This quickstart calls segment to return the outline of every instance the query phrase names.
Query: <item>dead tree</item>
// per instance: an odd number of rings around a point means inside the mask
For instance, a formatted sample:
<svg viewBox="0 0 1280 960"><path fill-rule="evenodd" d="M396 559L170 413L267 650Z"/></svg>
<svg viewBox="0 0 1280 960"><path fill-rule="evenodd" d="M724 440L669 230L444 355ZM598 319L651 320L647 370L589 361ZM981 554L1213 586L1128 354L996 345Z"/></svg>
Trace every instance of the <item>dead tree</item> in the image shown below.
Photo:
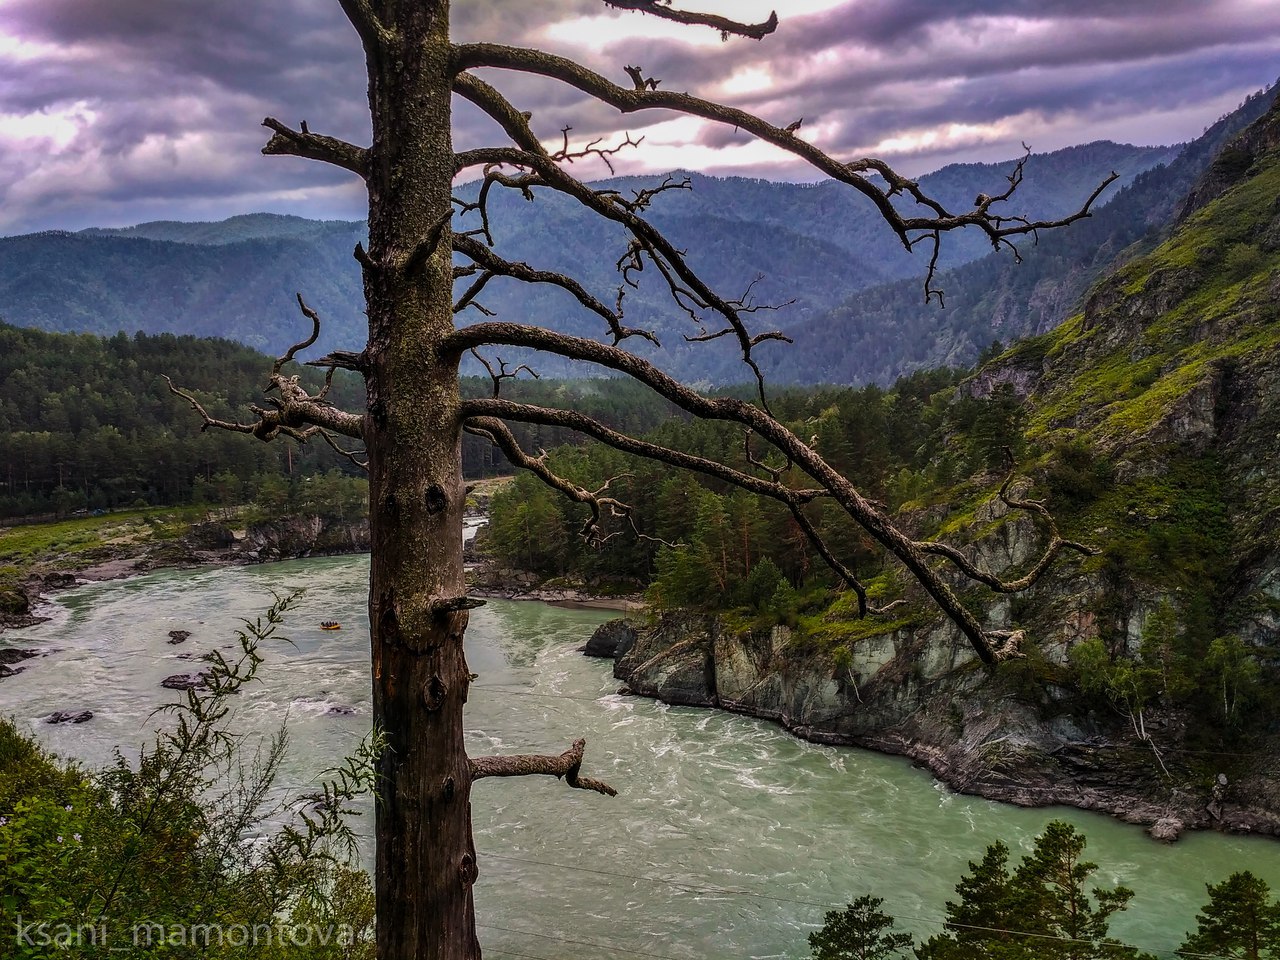
<svg viewBox="0 0 1280 960"><path fill-rule="evenodd" d="M922 245L933 251L924 292L932 300L938 246L946 232L966 227L982 231L996 248L1014 249L1014 240L1085 217L1111 177L1072 216L1048 222L1006 215L1001 208L1022 181L1023 164L1013 167L1005 193L981 196L972 208L952 211L878 159L836 159L802 138L792 117L767 119L670 89L638 67L619 65L621 85L573 61L536 50L486 43L454 44L449 37L449 0L338 0L362 41L367 63L373 142L366 148L268 118L267 154L301 157L342 167L368 184L369 246L356 246L367 301L368 341L361 353L332 353L312 365L358 371L367 385L367 408L360 413L334 410L323 391L312 397L283 367L316 339L320 320L299 300L313 333L282 356L272 370L266 405L254 407L251 422L215 421L191 395L172 386L210 426L248 433L260 438L323 439L369 472L372 538L369 598L375 721L386 735L376 820L377 955L385 960L470 960L479 956L471 892L479 872L471 833L470 796L473 782L485 777L551 774L573 786L610 794L609 786L579 775L582 741L560 756L469 759L462 740L469 674L462 647L471 601L463 582L461 436L465 430L492 439L512 461L591 509L586 536L600 541L630 518L630 508L603 490L589 491L551 473L544 458L520 449L507 423L556 424L627 452L704 474L783 504L870 616L875 613L857 576L823 541L802 508L817 498L830 498L904 566L988 665L1010 654L1017 637L988 631L948 584L938 565L997 591L1027 587L1062 551L1086 549L1061 538L1046 509L1034 502L1007 499L1010 507L1033 511L1050 534L1043 557L1028 576L1007 584L954 548L915 541L770 412L755 349L784 335L751 327L756 308L747 297L731 299L709 288L689 266L683 253L645 218L655 196L687 185L672 181L628 195L591 186L567 172L570 162L590 156L606 159L633 140L572 146L566 130L549 144L532 129L530 116L499 89L503 79L534 75L559 82L625 114L659 110L731 126L778 147L862 195L881 212L889 232L909 250ZM785 472L754 458L749 472L621 434L579 412L513 403L500 395L508 368L489 364L495 396L465 401L458 390L461 357L510 348L542 351L635 378L695 417L731 422L768 445ZM555 191L626 230L630 242L619 263L620 289L593 293L572 277L503 258L492 244L488 200L494 190ZM696 320L690 340L728 339L760 388L755 402L701 396L626 349L632 337L657 342L654 332L626 325L623 294L641 269L654 271L670 289L673 307ZM498 279L559 287L601 320L601 341L565 335L534 323L489 317L478 298ZM776 16L756 25L684 10L665 0L602 0L602 4L758 40L777 28ZM453 97L467 100L499 124L506 142L455 153L450 134ZM452 182L475 172L482 183L475 202L453 198ZM471 308L485 316L461 328L456 319Z"/></svg>

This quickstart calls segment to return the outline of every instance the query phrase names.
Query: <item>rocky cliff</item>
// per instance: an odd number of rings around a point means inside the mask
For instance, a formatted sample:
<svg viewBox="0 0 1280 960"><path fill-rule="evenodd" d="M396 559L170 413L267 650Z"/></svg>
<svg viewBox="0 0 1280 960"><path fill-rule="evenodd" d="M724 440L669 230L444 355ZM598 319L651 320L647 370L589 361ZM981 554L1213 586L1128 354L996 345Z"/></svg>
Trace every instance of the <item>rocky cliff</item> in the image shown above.
<svg viewBox="0 0 1280 960"><path fill-rule="evenodd" d="M1082 311L1054 332L1019 345L978 373L964 390L979 398L1006 384L1025 404L1026 473L1038 496L1047 494L1066 535L1095 544L1098 555L1060 565L1051 578L1024 595L993 599L985 611L991 627L1025 629L1023 656L991 672L978 664L960 634L921 605L892 623L854 623L838 603L817 628L755 627L732 618L670 614L645 625L621 648L614 670L633 692L677 704L720 707L776 720L799 735L816 741L862 745L911 756L958 790L1028 805L1071 804L1151 825L1166 840L1185 828L1206 827L1280 835L1280 726L1275 708L1255 710L1247 726L1208 719L1209 689L1152 697L1143 717L1148 739L1117 704L1083 694L1070 652L1084 641L1101 640L1113 663L1140 663L1139 648L1157 611L1173 610L1170 646L1194 668L1215 637L1236 636L1271 696L1280 688L1280 158L1280 111L1274 109L1226 150L1188 201L1178 230L1153 253L1126 265L1095 288ZM977 477L914 503L902 519L925 535L945 535L990 569L1012 573L1037 554L1038 532L1029 516L1006 516L992 477Z"/></svg>

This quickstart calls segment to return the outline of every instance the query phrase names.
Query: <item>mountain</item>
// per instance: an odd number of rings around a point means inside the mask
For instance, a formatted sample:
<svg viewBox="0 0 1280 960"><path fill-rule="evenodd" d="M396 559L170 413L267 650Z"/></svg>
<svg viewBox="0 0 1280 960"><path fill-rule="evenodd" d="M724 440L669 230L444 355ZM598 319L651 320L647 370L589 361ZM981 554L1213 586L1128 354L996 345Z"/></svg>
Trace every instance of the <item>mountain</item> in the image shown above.
<svg viewBox="0 0 1280 960"><path fill-rule="evenodd" d="M1077 310L1088 287L1119 259L1134 256L1152 248L1167 232L1183 200L1227 141L1261 117L1276 99L1272 89L1249 97L1237 110L1215 123L1168 162L1143 172L1090 218L1041 237L1038 243L1021 243L1021 264L1006 252L994 253L941 274L937 284L946 294L945 309L925 304L919 279L900 281L860 291L839 306L791 328L796 346L762 355L766 373L778 382L888 383L911 370L970 365L997 339L1006 343L1051 329Z"/></svg>
<svg viewBox="0 0 1280 960"><path fill-rule="evenodd" d="M211 223L156 222L125 228L0 238L0 317L17 325L54 331L111 334L119 330L223 336L271 353L295 339L302 324L292 295L300 291L327 321L321 348L357 348L364 338L362 283L350 251L364 235L363 223L257 214ZM714 288L736 297L758 276L764 276L753 292L761 303L795 302L775 318L787 328L823 315L861 288L920 273L925 263L894 242L867 201L835 183L798 184L675 173L677 181L687 176L691 189L661 194L652 207L653 220L681 247ZM542 190L532 205L511 191L495 190L490 207L499 253L548 269L569 270L610 303L620 282L614 264L627 248L621 232L560 195ZM1066 214L1110 171L1120 171L1124 183L1169 157L1170 150L1101 142L1030 158L1016 208L1051 217ZM627 299L628 323L658 329L668 349L654 355L673 372L693 380L741 380L741 370L723 344L686 345L681 334L697 332L650 270ZM488 287L482 303L505 317L528 317L577 334L600 336L600 323L559 292L501 280ZM1001 190L1011 163L955 165L922 178L922 184L947 202L966 207L977 193ZM948 245L945 264L960 264L982 255L985 241L974 234ZM625 192L661 182L655 178L621 178L598 185ZM551 361L538 366L544 373L582 373ZM475 197L475 184L460 188L460 195ZM456 222L465 228L476 224L475 214Z"/></svg>

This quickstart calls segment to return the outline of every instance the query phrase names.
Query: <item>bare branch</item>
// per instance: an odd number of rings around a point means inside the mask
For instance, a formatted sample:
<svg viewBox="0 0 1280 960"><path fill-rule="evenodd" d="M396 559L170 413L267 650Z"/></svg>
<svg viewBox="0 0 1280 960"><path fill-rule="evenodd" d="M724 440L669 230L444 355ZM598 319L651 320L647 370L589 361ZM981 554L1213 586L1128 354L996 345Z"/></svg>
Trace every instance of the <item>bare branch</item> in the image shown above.
<svg viewBox="0 0 1280 960"><path fill-rule="evenodd" d="M255 433L258 425L219 420L210 416L204 406L190 393L176 387L168 376L161 374L162 378L166 383L170 392L174 395L186 400L193 409L203 419L202 431L212 427L224 430L249 434Z"/></svg>
<svg viewBox="0 0 1280 960"><path fill-rule="evenodd" d="M826 491L817 489L792 489L778 482L767 481L742 472L717 461L662 446L626 435L578 412L495 399L465 400L462 413L471 423L473 418L493 418L567 428L591 437L621 451L713 477L756 494L787 503L805 504L827 495Z"/></svg>
<svg viewBox="0 0 1280 960"><path fill-rule="evenodd" d="M309 336L289 347L286 352L274 361L271 373L272 380L265 389L269 389L285 364L293 360L298 353L314 345L319 336L321 328L321 320L318 314L305 303L301 293L296 293L296 300L301 311L306 318L312 321L312 331Z"/></svg>
<svg viewBox="0 0 1280 960"><path fill-rule="evenodd" d="M455 154L454 161L455 176L472 166L496 166L500 165L519 166L524 165L524 160L529 156L523 151L514 147L489 147L469 150Z"/></svg>
<svg viewBox="0 0 1280 960"><path fill-rule="evenodd" d="M860 617L866 617L869 611L866 588L858 579L851 569L839 560L814 525L798 506L793 504L791 508L792 515L801 531L815 548L828 567L834 571L844 584L854 591L858 599Z"/></svg>
<svg viewBox="0 0 1280 960"><path fill-rule="evenodd" d="M472 781L493 777L511 777L537 775L546 775L565 780L566 784L573 788L589 790L612 797L617 795L617 791L605 782L579 775L586 743L585 739L577 739L569 750L559 756L535 755L473 758L469 760Z"/></svg>
<svg viewBox="0 0 1280 960"><path fill-rule="evenodd" d="M563 274L535 269L522 262L507 261L473 238L455 233L453 240L454 249L470 259L485 271L454 306L455 314L473 304L476 296L496 274L528 283L546 284L559 287L569 293L583 306L606 321L615 345L628 338L638 336L660 346L655 335L649 331L624 326L620 296L615 308L610 308L589 292L576 280Z"/></svg>
<svg viewBox="0 0 1280 960"><path fill-rule="evenodd" d="M385 26L374 10L370 0L339 0L339 3L347 17L358 33L367 51L372 52L391 43L397 35Z"/></svg>
<svg viewBox="0 0 1280 960"><path fill-rule="evenodd" d="M537 173L539 183L572 197L601 216L625 227L635 239L628 258L624 258L632 270L642 269L642 257L647 256L663 276L675 300L696 322L697 310L706 309L718 313L733 331L743 358L756 380L761 404L767 409L763 374L751 353L756 343L742 319L740 310L709 287L687 263L684 254L640 214L656 193L676 186L668 183L658 190L639 193L635 202L625 200L615 191L594 190L565 172L534 135L525 116L517 110L492 86L467 73L455 77L454 90L478 106L499 123L516 144L528 154L528 166ZM629 269L623 268L624 279L630 282Z"/></svg>
<svg viewBox="0 0 1280 960"><path fill-rule="evenodd" d="M474 358L484 366L493 383L493 397L499 397L502 381L508 379L516 379L521 371L527 372L535 379L540 379L539 374L526 364L521 364L513 371L508 370L508 363L497 357L498 368L496 371L493 365L473 348L470 352Z"/></svg>
<svg viewBox="0 0 1280 960"><path fill-rule="evenodd" d="M1007 447L1005 452L1010 467L997 496L1009 509L1032 513L1045 526L1049 534L1048 541L1041 555L1022 577L1012 580L1003 580L991 572L973 563L963 552L947 544L924 541L914 544L922 553L943 557L956 566L967 578L983 584L998 593L1016 593L1027 589L1040 580L1064 550L1087 556L1097 555L1098 551L1094 548L1076 541L1065 539L1061 536L1056 520L1043 501L1016 498L1009 493L1017 472L1012 453Z"/></svg>
<svg viewBox="0 0 1280 960"><path fill-rule="evenodd" d="M266 155L287 155L324 162L346 169L367 180L368 174L368 150L335 138L310 133L305 122L301 124L301 130L295 131L274 118L268 117L261 124L275 132L261 152Z"/></svg>
<svg viewBox="0 0 1280 960"><path fill-rule="evenodd" d="M282 434L303 443L319 434L336 450L360 466L366 466L352 454L338 447L328 434L333 433L357 439L363 439L363 417L337 409L327 401L334 370L339 364L331 356L315 363L329 368L324 385L317 395L311 396L302 385L298 376L285 376L281 370L302 351L313 345L319 337L321 322L319 315L307 305L299 293L296 300L304 316L312 322L312 329L308 337L292 345L273 361L270 378L264 388L264 394L277 393L269 401L271 409L252 404L249 409L259 418L252 424L224 421L212 418L192 394L176 388L168 376L164 378L171 393L186 400L203 419L202 429L214 428L250 434L267 443Z"/></svg>
<svg viewBox="0 0 1280 960"><path fill-rule="evenodd" d="M431 225L426 234L417 244L406 259L402 268L405 275L412 275L432 256L440 245L445 231L448 226L453 215L453 210L449 209Z"/></svg>
<svg viewBox="0 0 1280 960"><path fill-rule="evenodd" d="M733 35L759 40L774 32L779 24L776 11L766 21L756 24L748 24L717 15L686 11L669 6L670 0L603 0L606 6L620 9L638 11L683 24L706 26L719 30L724 40Z"/></svg>
<svg viewBox="0 0 1280 960"><path fill-rule="evenodd" d="M942 551L942 545L923 545L907 535L808 444L762 409L734 397L703 397L648 362L622 349L536 327L496 322L477 324L454 332L441 346L447 355L485 343L527 347L593 363L627 374L699 418L733 422L749 428L773 445L821 486L854 521L904 565L942 611L957 625L984 663L993 664L1011 655L1013 645L1005 635L987 631L929 562L931 555L945 556L958 566L969 561ZM487 413L519 419L530 416L529 409L504 412L497 406L502 400L465 402L464 415ZM1043 575L1063 548L1080 549L1064 540L1050 551L1050 556L1032 572L1037 577ZM599 436L599 424L586 431ZM769 482L749 477L753 482L765 485ZM980 576L977 581L991 584Z"/></svg>
<svg viewBox="0 0 1280 960"><path fill-rule="evenodd" d="M611 517L626 520L635 534L645 539L651 539L640 533L634 522L632 507L616 498L603 495L619 477L611 478L595 491L588 490L558 475L547 466L545 451L538 457L531 456L524 451L505 423L498 419L487 417L471 417L464 422L464 429L469 433L487 438L501 449L513 466L529 471L572 501L586 505L591 513L581 528L581 535L590 545L599 546L617 534L604 532L604 520L606 513Z"/></svg>
<svg viewBox="0 0 1280 960"><path fill-rule="evenodd" d="M367 472L369 468L369 464L367 458L367 452L362 454L357 452L348 450L339 445L333 436L326 430L321 430L320 435L333 450L347 459L359 468ZM359 457L362 455L367 459L361 460Z"/></svg>
<svg viewBox="0 0 1280 960"><path fill-rule="evenodd" d="M321 358L304 362L306 366L331 369L335 368L351 370L363 374L367 368L367 358L363 351L359 353L341 350L335 350Z"/></svg>
<svg viewBox="0 0 1280 960"><path fill-rule="evenodd" d="M821 172L869 197L903 244L909 248L912 232L937 230L943 232L968 226L979 227L996 246L1002 238L1035 233L1040 230L1067 225L1090 215L1091 208L1106 187L1119 178L1116 172L1105 178L1076 212L1060 219L1035 221L1018 217L1005 217L991 212L992 204L1009 199L1020 183L1025 156L1009 178L1009 189L998 197L983 197L969 210L955 213L924 193L917 183L897 173L885 162L871 157L842 162L796 136L796 131L774 125L746 111L682 93L658 89L621 86L571 60L541 51L479 42L455 47L455 68L460 71L488 67L542 75L565 83L625 113L656 109L673 111L739 128L802 159ZM891 201L898 194L906 195L931 212L927 217L902 216ZM865 176L870 173L883 177L885 188ZM516 144L527 150L529 145L514 137Z"/></svg>

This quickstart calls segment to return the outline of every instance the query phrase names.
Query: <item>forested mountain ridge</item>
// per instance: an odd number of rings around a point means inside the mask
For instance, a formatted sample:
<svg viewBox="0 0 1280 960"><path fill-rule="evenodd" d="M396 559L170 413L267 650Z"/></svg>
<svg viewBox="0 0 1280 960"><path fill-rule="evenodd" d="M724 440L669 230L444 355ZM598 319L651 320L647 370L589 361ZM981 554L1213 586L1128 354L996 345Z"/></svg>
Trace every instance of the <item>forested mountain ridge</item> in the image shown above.
<svg viewBox="0 0 1280 960"><path fill-rule="evenodd" d="M364 341L362 281L350 251L364 235L364 224L257 214L215 223L154 222L129 228L44 233L0 239L0 315L12 324L60 332L141 332L223 336L271 353L294 340L301 321L292 297L300 291L326 320L321 347L358 348ZM652 218L688 255L713 288L735 297L762 275L754 293L761 303L796 302L771 318L787 328L830 309L859 288L922 272L926 261L909 255L887 235L874 209L859 196L832 183L790 184L679 173L692 187L658 196ZM517 193L499 190L492 195L491 216L498 248L507 258L573 273L610 303L620 283L614 261L627 250L623 235L553 192L529 204ZM1030 158L1014 211L1056 217L1071 211L1114 168L1124 182L1168 158L1170 150L1099 142ZM723 344L686 344L681 334L698 332L660 284L644 274L640 289L627 292L628 324L655 327L664 335L663 366L695 382L735 382L743 373ZM598 319L558 292L500 280L487 288L483 304L505 316L528 316L589 337L602 335ZM953 165L921 179L927 188L959 206L968 206L976 193L1003 190L1010 163ZM984 254L984 240L976 235L949 237L944 263L960 263ZM660 178L621 178L604 184L624 192L661 182ZM581 375L546 360L538 369L548 375ZM478 218L474 213L455 222L471 228ZM475 184L460 187L461 196L474 196Z"/></svg>
<svg viewBox="0 0 1280 960"><path fill-rule="evenodd" d="M0 324L0 518L134 505L174 505L213 495L232 505L255 499L264 486L298 482L333 470L357 474L356 467L318 440L305 445L253 443L227 431L202 431L200 419L183 400L171 395L163 379L166 374L194 394L214 417L231 420L248 418L247 405L262 402L262 385L272 358L231 341L169 334L99 337L89 334L57 334ZM573 405L624 431L646 431L671 416L670 406L631 382L581 380L570 383L524 380L508 384L504 393L535 403ZM469 477L487 476L510 469L489 442L468 435L464 440L464 462ZM339 370L330 396L339 407L356 408L364 401L363 386L356 377ZM514 427L527 449L555 446L571 439L566 430L518 425ZM488 379L464 379L463 392L476 397L492 389ZM309 390L318 391L324 377L318 370L298 370Z"/></svg>
<svg viewBox="0 0 1280 960"><path fill-rule="evenodd" d="M1169 838L1190 825L1280 834L1280 408L1280 106L1224 147L1199 181L1168 239L1097 284L1082 311L1050 332L1017 345L959 384L945 373L918 374L887 392L874 388L777 396L774 411L801 430L868 495L884 501L920 538L952 542L979 566L1013 579L1033 563L1046 539L1043 520L1002 500L1006 447L1016 458L1013 497L1047 502L1064 536L1092 546L1090 556L1068 555L1040 585L1016 595L987 594L985 617L991 628L1024 630L1020 657L985 672L962 636L825 504L815 504L812 518L837 553L859 571L877 602L907 600L887 618L859 620L850 594L830 593L831 579L786 514L714 485L638 473L633 489L648 533L682 542L679 549L633 548L650 567L651 599L665 614L625 642L615 670L631 689L674 703L720 706L776 718L802 735L907 753L962 790L1026 804L1066 803L1122 814ZM660 438L665 445L693 447L746 469L739 438L706 424L669 425ZM531 496L524 519L540 531L531 559L551 560L551 544L570 542L575 518L566 516L559 539L547 506ZM575 450L560 463L584 484L632 468L614 453L591 461ZM494 547L519 562L519 529L507 521L515 502L495 502ZM613 556L588 561L599 572L623 569L620 540Z"/></svg>

